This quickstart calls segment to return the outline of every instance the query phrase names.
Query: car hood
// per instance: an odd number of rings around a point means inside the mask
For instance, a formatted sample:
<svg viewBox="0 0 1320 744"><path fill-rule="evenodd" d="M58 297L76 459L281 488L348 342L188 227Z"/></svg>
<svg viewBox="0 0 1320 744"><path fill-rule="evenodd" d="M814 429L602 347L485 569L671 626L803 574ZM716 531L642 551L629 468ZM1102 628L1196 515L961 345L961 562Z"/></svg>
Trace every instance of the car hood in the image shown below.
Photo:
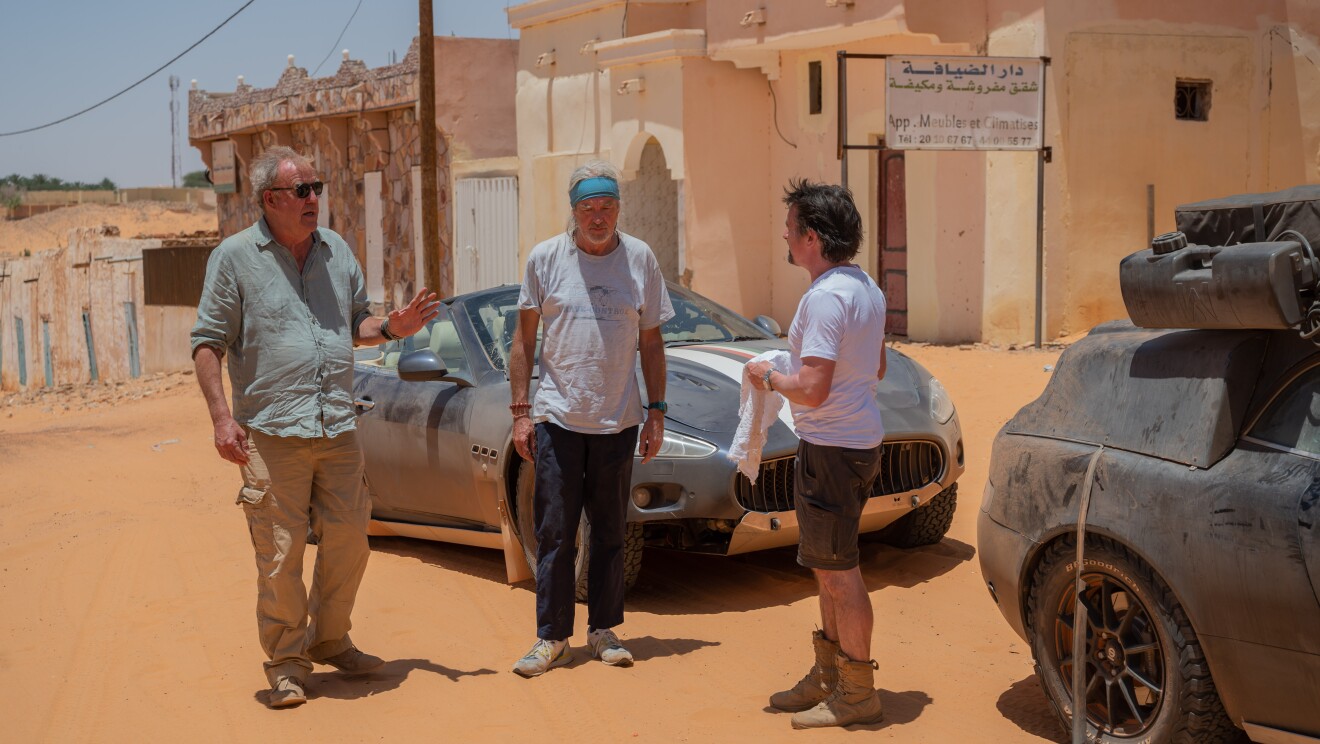
<svg viewBox="0 0 1320 744"><path fill-rule="evenodd" d="M669 409L666 417L693 428L710 432L731 432L737 429L743 366L753 357L766 351L787 349L787 343L781 340L757 341L672 346L666 349L667 368L666 397ZM893 411L915 407L920 403L918 371L909 359L891 348L888 352L888 365L886 376L878 385L877 398L883 410ZM789 418L786 406L780 419Z"/></svg>

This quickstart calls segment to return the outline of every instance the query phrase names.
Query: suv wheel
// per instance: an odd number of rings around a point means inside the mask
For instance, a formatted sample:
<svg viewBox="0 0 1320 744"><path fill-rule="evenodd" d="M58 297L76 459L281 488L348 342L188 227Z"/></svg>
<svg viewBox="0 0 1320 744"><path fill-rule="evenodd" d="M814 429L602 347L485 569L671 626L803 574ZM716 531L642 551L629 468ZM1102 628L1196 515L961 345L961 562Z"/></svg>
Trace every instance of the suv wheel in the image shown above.
<svg viewBox="0 0 1320 744"><path fill-rule="evenodd" d="M535 478L533 463L524 460L519 466L516 499L516 510L517 526L526 559L535 580L537 564L537 543L533 502ZM626 526L623 553L625 591L630 590L636 583L640 571L644 545L643 525L629 522ZM589 563L589 541L591 526L584 511L577 531L575 569L575 601L587 602Z"/></svg>
<svg viewBox="0 0 1320 744"><path fill-rule="evenodd" d="M1225 714L1191 623L1171 592L1153 571L1113 540L1089 538L1083 572L1087 633L1085 661L1087 740L1100 742L1165 741L1225 742L1237 740L1240 734ZM1073 663L1072 654L1076 590L1075 542L1062 539L1050 547L1035 574L1028 601L1031 644L1038 677L1066 731L1071 729Z"/></svg>

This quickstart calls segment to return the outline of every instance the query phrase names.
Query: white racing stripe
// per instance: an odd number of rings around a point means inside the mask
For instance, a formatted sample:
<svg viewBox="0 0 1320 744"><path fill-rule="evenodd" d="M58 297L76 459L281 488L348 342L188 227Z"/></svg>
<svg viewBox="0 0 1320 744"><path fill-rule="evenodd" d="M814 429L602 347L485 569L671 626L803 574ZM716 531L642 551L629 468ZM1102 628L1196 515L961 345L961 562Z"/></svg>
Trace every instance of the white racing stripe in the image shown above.
<svg viewBox="0 0 1320 744"><path fill-rule="evenodd" d="M741 386L743 377L744 363L718 354L691 347L680 347L666 350L666 355L696 363L723 375L737 384ZM795 433L795 429L789 404L785 400L785 404L781 407L778 416L779 420ZM740 354L746 353L739 349L729 348L723 350Z"/></svg>

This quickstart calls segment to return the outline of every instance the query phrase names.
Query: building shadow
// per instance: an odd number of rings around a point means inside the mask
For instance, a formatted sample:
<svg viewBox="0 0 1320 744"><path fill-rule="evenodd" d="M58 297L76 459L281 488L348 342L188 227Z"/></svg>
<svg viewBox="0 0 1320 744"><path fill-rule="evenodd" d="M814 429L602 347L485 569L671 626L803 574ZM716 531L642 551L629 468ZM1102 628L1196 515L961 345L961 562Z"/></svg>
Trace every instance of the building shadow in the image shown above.
<svg viewBox="0 0 1320 744"><path fill-rule="evenodd" d="M924 691L910 691L896 692L881 688L877 688L884 711L884 719L874 724L861 724L844 727L849 731L877 731L896 726L906 725L916 720L934 700ZM767 706L764 711L790 717L792 714Z"/></svg>
<svg viewBox="0 0 1320 744"><path fill-rule="evenodd" d="M731 557L660 550L647 550L638 583L628 596L629 609L665 615L699 614L746 611L786 605L817 595L817 587L810 571L797 563L796 546L791 546ZM946 574L975 555L975 550L971 545L946 537L939 544L904 550L877 543L860 544L862 576L869 592L874 592L889 587L911 588Z"/></svg>
<svg viewBox="0 0 1320 744"><path fill-rule="evenodd" d="M997 700L996 707L1005 719L1013 723L1026 733L1059 744L1066 744L1070 740L1069 732L1065 731L1038 680L1034 674L1012 684Z"/></svg>

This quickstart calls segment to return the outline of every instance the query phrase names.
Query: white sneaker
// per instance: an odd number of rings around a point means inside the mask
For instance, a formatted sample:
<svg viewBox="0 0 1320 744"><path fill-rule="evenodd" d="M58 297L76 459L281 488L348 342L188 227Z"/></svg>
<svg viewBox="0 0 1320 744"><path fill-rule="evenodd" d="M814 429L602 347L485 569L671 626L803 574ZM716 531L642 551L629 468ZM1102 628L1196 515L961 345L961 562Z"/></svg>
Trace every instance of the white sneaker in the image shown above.
<svg viewBox="0 0 1320 744"><path fill-rule="evenodd" d="M522 676L528 678L538 676L555 667L566 665L571 662L570 648L566 640L550 641L543 639L538 639L536 643L527 654L514 664L513 671Z"/></svg>
<svg viewBox="0 0 1320 744"><path fill-rule="evenodd" d="M623 646L615 633L611 629L591 630L588 635L588 644L593 658L597 658L608 665L615 666L628 667L632 665L634 660L632 654Z"/></svg>

